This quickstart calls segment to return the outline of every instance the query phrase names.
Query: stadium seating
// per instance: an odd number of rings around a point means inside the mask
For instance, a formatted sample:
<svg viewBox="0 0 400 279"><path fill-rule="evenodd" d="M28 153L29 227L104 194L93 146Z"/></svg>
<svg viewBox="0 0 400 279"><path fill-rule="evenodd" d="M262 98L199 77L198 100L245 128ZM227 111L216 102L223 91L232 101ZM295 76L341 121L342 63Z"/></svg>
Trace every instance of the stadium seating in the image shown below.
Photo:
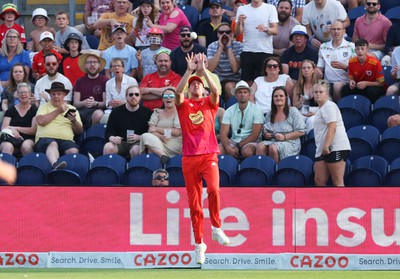
<svg viewBox="0 0 400 279"><path fill-rule="evenodd" d="M400 6L400 0L380 0L380 12L385 15L388 10L394 7L399 6Z"/></svg>
<svg viewBox="0 0 400 279"><path fill-rule="evenodd" d="M105 137L106 124L98 124L93 126L92 126L86 131L85 136L81 143L80 148L80 153L86 155L89 153L96 157L103 155L103 148L106 142Z"/></svg>
<svg viewBox="0 0 400 279"><path fill-rule="evenodd" d="M125 158L119 155L115 154L109 154L107 155L103 155L96 158L92 164L91 169L87 173L86 180L88 185L98 185L105 186L120 185L122 181L122 177L124 172L126 168L126 162Z"/></svg>
<svg viewBox="0 0 400 279"><path fill-rule="evenodd" d="M220 177L220 186L231 186L235 184L235 176L237 172L238 167L238 163L236 159L232 156L224 154L225 155L218 155L219 162L218 162Z"/></svg>
<svg viewBox="0 0 400 279"><path fill-rule="evenodd" d="M307 138L302 144L300 154L308 157L313 160L315 158L316 148L315 140L314 135L314 130L312 130L307 134Z"/></svg>
<svg viewBox="0 0 400 279"><path fill-rule="evenodd" d="M346 28L346 32L348 37L352 38L353 35L355 22L357 18L365 14L365 9L363 5L354 8L348 12L348 16L350 21L350 25Z"/></svg>
<svg viewBox="0 0 400 279"><path fill-rule="evenodd" d="M178 7L183 11L190 23L193 30L195 31L197 24L199 20L199 13L196 8L193 7L189 5L183 5Z"/></svg>
<svg viewBox="0 0 400 279"><path fill-rule="evenodd" d="M129 163L128 168L124 173L123 178L123 184L131 186L152 186L152 176L153 172L157 169L162 168L162 165L160 161L160 157L154 154L142 154L132 158Z"/></svg>
<svg viewBox="0 0 400 279"><path fill-rule="evenodd" d="M46 156L46 154L42 153L31 153L22 157L19 161L17 171L17 178L16 185L44 185L48 182L46 178L48 173L52 170L52 167Z"/></svg>
<svg viewBox="0 0 400 279"><path fill-rule="evenodd" d="M387 123L387 119L392 115L400 113L399 104L399 98L396 94L391 96L384 96L378 99L374 104L373 109L370 113L369 118L369 124L377 128L381 133L388 128Z"/></svg>
<svg viewBox="0 0 400 279"><path fill-rule="evenodd" d="M390 171L386 174L385 183L386 186L399 186L400 184L400 157L398 157L398 158L392 161L390 165Z"/></svg>
<svg viewBox="0 0 400 279"><path fill-rule="evenodd" d="M385 159L381 157L376 155L370 156L365 156L358 159L354 161L352 165L352 169L349 175L349 179L348 186L380 186L384 185L385 179L387 172L388 168L388 164Z"/></svg>
<svg viewBox="0 0 400 279"><path fill-rule="evenodd" d="M278 186L307 186L312 183L313 163L311 159L306 156L302 155L295 155L287 157L280 161L277 165L277 169L274 175L274 184Z"/></svg>
<svg viewBox="0 0 400 279"><path fill-rule="evenodd" d="M180 154L169 159L165 167L169 174L169 185L172 186L185 186L185 183L182 170L182 155Z"/></svg>
<svg viewBox="0 0 400 279"><path fill-rule="evenodd" d="M16 157L15 157L12 155L5 153L0 153L0 159L3 161L15 166L17 166L17 161ZM0 185L4 185L8 183L5 183L1 178L0 180Z"/></svg>
<svg viewBox="0 0 400 279"><path fill-rule="evenodd" d="M351 128L347 133L351 146L351 151L349 155L349 161L353 162L357 159L364 156L376 154L376 147L379 141L380 133L378 129L370 125L362 125Z"/></svg>
<svg viewBox="0 0 400 279"><path fill-rule="evenodd" d="M48 184L53 185L84 185L86 182L86 175L89 169L90 163L88 157L81 154L66 154L59 158L58 162L65 161L67 165L66 169L62 169L54 170L50 171L47 176L47 180Z"/></svg>
<svg viewBox="0 0 400 279"><path fill-rule="evenodd" d="M272 185L273 181L273 176L275 169L275 161L271 157L262 155L254 155L243 160L240 165L240 170L236 173L235 180L235 185L240 186L268 186Z"/></svg>
<svg viewBox="0 0 400 279"><path fill-rule="evenodd" d="M400 3L399 1L398 6L393 7L387 10L384 14L385 16L393 22L395 21L399 21L400 19Z"/></svg>
<svg viewBox="0 0 400 279"><path fill-rule="evenodd" d="M389 86L395 83L396 81L396 80L392 78L391 74L392 68L391 66L383 66L382 68L383 70L385 82L386 85Z"/></svg>
<svg viewBox="0 0 400 279"><path fill-rule="evenodd" d="M91 49L97 49L99 44L99 40L96 36L92 35L86 35L85 37Z"/></svg>
<svg viewBox="0 0 400 279"><path fill-rule="evenodd" d="M383 132L381 141L378 143L377 148L377 153L380 157L381 156L387 160L389 164L397 158L400 157L400 126L395 126L390 128L389 128ZM400 182L399 180L399 184L400 186Z"/></svg>
<svg viewBox="0 0 400 279"><path fill-rule="evenodd" d="M353 127L360 125L367 124L370 110L371 104L370 100L364 96L360 95L351 95L341 98L338 102L338 106L341 112L344 124L347 130Z"/></svg>
<svg viewBox="0 0 400 279"><path fill-rule="evenodd" d="M227 101L225 105L225 109L227 109L231 106L237 103L237 98L235 96L231 96Z"/></svg>

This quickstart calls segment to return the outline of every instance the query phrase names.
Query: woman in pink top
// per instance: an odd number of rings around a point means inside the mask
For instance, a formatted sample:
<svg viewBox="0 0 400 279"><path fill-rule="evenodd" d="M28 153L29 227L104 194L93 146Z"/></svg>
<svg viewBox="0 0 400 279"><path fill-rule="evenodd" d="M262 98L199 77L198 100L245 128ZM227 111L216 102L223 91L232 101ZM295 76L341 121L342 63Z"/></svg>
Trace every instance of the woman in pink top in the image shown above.
<svg viewBox="0 0 400 279"><path fill-rule="evenodd" d="M161 13L157 27L159 27L164 33L164 37L163 41L162 46L172 50L180 45L179 35L179 31L182 26L191 26L186 16L181 9L175 6L174 0L160 0L161 9ZM155 25L151 22L147 22L148 26L151 28Z"/></svg>

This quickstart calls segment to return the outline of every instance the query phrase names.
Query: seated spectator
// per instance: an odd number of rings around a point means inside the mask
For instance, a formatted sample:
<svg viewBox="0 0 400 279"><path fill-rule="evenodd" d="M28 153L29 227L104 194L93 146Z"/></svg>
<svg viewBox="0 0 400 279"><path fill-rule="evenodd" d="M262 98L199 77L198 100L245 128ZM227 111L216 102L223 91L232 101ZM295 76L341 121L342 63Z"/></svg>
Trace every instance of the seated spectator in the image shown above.
<svg viewBox="0 0 400 279"><path fill-rule="evenodd" d="M116 57L121 58L124 62L124 74L128 75L132 77L136 76L136 70L138 67L138 61L136 57L136 49L129 45L127 45L125 41L127 37L127 31L124 25L119 25L112 28L112 37L114 44L108 48L104 51L103 56L106 62L105 71L105 75L108 80L112 77L112 73L110 71L110 63L112 58Z"/></svg>
<svg viewBox="0 0 400 279"><path fill-rule="evenodd" d="M79 114L73 106L68 104L64 101L64 97L71 91L65 88L64 84L59 82L53 82L50 89L45 89L50 95L50 101L43 104L39 107L36 118L37 122L37 130L35 140L35 151L45 153L49 161L53 167L53 169L61 169L66 167L66 161L57 162L61 154L75 154L80 152L77 145L73 140L75 135L83 133L83 128Z"/></svg>
<svg viewBox="0 0 400 279"><path fill-rule="evenodd" d="M299 80L294 84L293 95L293 106L299 109L301 114L305 117L305 121L307 126L307 133L313 129L313 122L314 116L318 106L314 99L313 91L313 87L317 80L316 65L310 60L305 59L303 62L300 71Z"/></svg>
<svg viewBox="0 0 400 279"><path fill-rule="evenodd" d="M12 3L7 3L2 6L2 11L0 14L0 19L4 21L4 23L0 25L0 47L2 46L3 40L5 35L9 29L13 29L17 31L19 34L20 42L24 44L26 43L26 39L24 27L20 25L15 22L20 16L17 9L17 6Z"/></svg>
<svg viewBox="0 0 400 279"><path fill-rule="evenodd" d="M136 16L133 23L135 35L135 49L142 50L150 46L150 42L147 40L149 32L152 28L148 27L147 21L149 20L154 23L158 21L159 14L159 10L154 4L154 0L139 0L139 7L137 10L137 18Z"/></svg>
<svg viewBox="0 0 400 279"><path fill-rule="evenodd" d="M63 56L63 59L59 68L61 74L65 75L70 81L72 85L75 85L76 80L84 76L85 74L79 67L78 62L80 55L81 50L82 42L79 36L75 33L70 33L67 39L64 44L64 49L69 52L67 56Z"/></svg>
<svg viewBox="0 0 400 279"><path fill-rule="evenodd" d="M51 32L55 37L56 33L56 32L53 28L48 26L50 20L45 9L41 8L36 8L32 13L31 23L32 23L35 28L30 34L30 38L32 43L32 47L31 51L36 52L38 52L42 50L42 46L40 44L40 36L44 31Z"/></svg>
<svg viewBox="0 0 400 279"><path fill-rule="evenodd" d="M164 169L158 169L153 172L152 186L169 186L169 173Z"/></svg>
<svg viewBox="0 0 400 279"><path fill-rule="evenodd" d="M29 77L25 67L21 63L17 63L12 66L10 73L8 85L4 89L1 95L1 111L5 112L16 104L17 96L17 88L18 84L23 83L28 83L28 79ZM35 102L33 95L31 97L31 101L34 106ZM30 84L31 89L31 93L34 85Z"/></svg>
<svg viewBox="0 0 400 279"><path fill-rule="evenodd" d="M78 63L80 68L86 75L78 79L73 89L74 106L77 108L83 124L84 130L86 130L92 125L98 124L104 113L103 110L105 108L106 100L106 86L107 78L100 73L103 69L106 63L106 61L102 58L97 50L88 50L79 57Z"/></svg>
<svg viewBox="0 0 400 279"><path fill-rule="evenodd" d="M303 60L308 59L317 64L318 58L318 51L308 45L308 41L309 37L304 26L300 25L297 25L292 28L291 32L290 39L293 45L283 52L280 60L282 64L282 72L290 76L293 80L297 80L299 77L299 71Z"/></svg>
<svg viewBox="0 0 400 279"><path fill-rule="evenodd" d="M373 104L381 96L385 95L384 82L384 76L381 64L377 58L368 55L369 49L369 42L363 39L360 39L355 42L355 47L356 57L354 57L349 60L348 69L349 84L345 85L342 90L342 96L347 96L353 94L365 95Z"/></svg>
<svg viewBox="0 0 400 279"><path fill-rule="evenodd" d="M0 146L0 152L11 154L20 154L24 155L33 152L34 141L37 125L35 116L37 111L36 106L31 104L30 98L32 97L31 85L27 83L19 83L17 87L17 94L19 103L6 111L1 129L10 129L15 140L13 141L3 141Z"/></svg>
<svg viewBox="0 0 400 279"><path fill-rule="evenodd" d="M164 90L170 87L176 87L181 79L181 76L171 70L170 52L165 50L159 50L154 58L155 63L157 67L157 71L151 74L145 75L140 84L141 99L143 100L143 106L144 106L152 110L156 108L161 108L162 104L162 97Z"/></svg>
<svg viewBox="0 0 400 279"><path fill-rule="evenodd" d="M64 54L68 54L69 52L64 47L64 45L66 41L71 33L74 33L78 35L82 42L81 48L84 50L89 49L91 48L85 38L80 31L73 27L69 26L69 14L63 11L60 11L56 14L55 19L56 24L60 30L56 32L54 47L59 53Z"/></svg>
<svg viewBox="0 0 400 279"><path fill-rule="evenodd" d="M231 92L235 87L240 78L240 55L243 49L242 43L233 40L233 33L228 23L221 23L217 29L218 40L210 44L207 49L208 67L209 70L217 75L221 83L223 89L221 93L226 102L231 96Z"/></svg>
<svg viewBox="0 0 400 279"><path fill-rule="evenodd" d="M33 59L32 68L32 77L36 80L38 80L46 74L45 61L45 57L46 55L51 53L57 58L57 62L60 63L62 59L62 55L55 50L54 47L54 38L52 33L47 31L44 31L40 36L40 45L42 46L42 50L34 55Z"/></svg>
<svg viewBox="0 0 400 279"><path fill-rule="evenodd" d="M386 95L390 95L399 94L400 80L400 47L398 47L393 50L392 55L392 65L391 76L393 80L396 80L396 82L388 87L387 92L386 90Z"/></svg>
<svg viewBox="0 0 400 279"><path fill-rule="evenodd" d="M15 29L10 29L6 32L0 52L0 76L1 84L4 88L8 83L10 75L10 71L13 65L17 63L22 63L28 75L31 67L31 62L29 57L29 53L25 50L24 50L22 45L20 41L19 34Z"/></svg>
<svg viewBox="0 0 400 279"><path fill-rule="evenodd" d="M152 110L140 105L140 92L138 86L129 86L126 91L126 98L127 102L119 107L113 110L110 115L107 126L105 136L107 142L104 147L103 154L118 154L124 156L128 156L131 158L140 154L140 145L141 135L147 132L149 127L148 123L152 114Z"/></svg>
<svg viewBox="0 0 400 279"><path fill-rule="evenodd" d="M273 89L272 98L271 110L266 114L265 119L264 129L262 133L262 142L258 143L256 154L259 155L269 155L277 164L286 157L299 154L301 147L300 137L305 134L306 128L303 117L297 108L288 106L289 97L284 87L277 87Z"/></svg>
<svg viewBox="0 0 400 279"><path fill-rule="evenodd" d="M355 20L354 31L353 33L352 40L354 42L361 38L369 42L369 47L370 55L375 56L379 60L383 59L384 54L385 46L387 35L389 29L392 24L390 20L386 17L380 13L380 0L368 0L365 5L366 13Z"/></svg>
<svg viewBox="0 0 400 279"><path fill-rule="evenodd" d="M262 112L257 106L249 101L251 95L253 90L245 81L239 81L234 89L232 89L232 94L237 98L238 102L228 108L224 114L221 126L219 150L221 154L228 154L240 160L251 156L255 154L260 134L262 130L262 126L264 121ZM229 130L233 131L231 136L229 139Z"/></svg>
<svg viewBox="0 0 400 279"><path fill-rule="evenodd" d="M140 153L153 153L160 157L161 163L165 163L172 157L181 153L182 145L182 140L180 124L174 100L175 98L175 89L169 88L163 92L163 99L164 109L155 109L149 122L149 128L147 133L142 134L140 141Z"/></svg>
<svg viewBox="0 0 400 279"><path fill-rule="evenodd" d="M251 95L250 100L258 106L264 114L271 110L272 94L274 88L282 86L285 87L285 91L290 95L292 94L293 84L291 78L287 75L282 73L282 66L278 57L268 57L264 62L263 70L264 76L257 77L254 81L252 88L254 93Z"/></svg>

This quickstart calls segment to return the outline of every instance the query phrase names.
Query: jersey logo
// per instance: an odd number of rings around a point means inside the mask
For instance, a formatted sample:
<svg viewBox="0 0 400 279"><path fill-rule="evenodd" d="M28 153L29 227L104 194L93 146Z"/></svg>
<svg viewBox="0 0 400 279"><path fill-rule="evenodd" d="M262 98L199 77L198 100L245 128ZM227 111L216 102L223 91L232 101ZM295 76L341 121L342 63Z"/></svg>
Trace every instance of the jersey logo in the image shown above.
<svg viewBox="0 0 400 279"><path fill-rule="evenodd" d="M196 125L200 125L204 120L204 116L202 112L200 111L199 111L195 114L189 114L189 118L192 122L192 123Z"/></svg>
<svg viewBox="0 0 400 279"><path fill-rule="evenodd" d="M372 74L372 71L368 71L370 70L366 71L366 75L369 76L373 75Z"/></svg>

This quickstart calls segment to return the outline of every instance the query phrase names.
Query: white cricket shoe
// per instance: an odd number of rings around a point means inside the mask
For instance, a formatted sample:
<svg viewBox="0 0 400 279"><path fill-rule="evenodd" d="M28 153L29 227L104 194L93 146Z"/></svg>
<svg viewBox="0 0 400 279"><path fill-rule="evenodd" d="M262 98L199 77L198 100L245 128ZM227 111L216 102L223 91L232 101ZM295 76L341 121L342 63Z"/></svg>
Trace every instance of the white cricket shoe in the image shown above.
<svg viewBox="0 0 400 279"><path fill-rule="evenodd" d="M218 228L212 227L212 238L213 240L218 242L221 245L226 245L230 244L230 240L225 234L221 228Z"/></svg>
<svg viewBox="0 0 400 279"><path fill-rule="evenodd" d="M195 250L195 257L196 263L201 264L203 264L205 261L205 253L207 249L207 245L206 244L202 242L203 243L197 244L196 245L194 252Z"/></svg>

